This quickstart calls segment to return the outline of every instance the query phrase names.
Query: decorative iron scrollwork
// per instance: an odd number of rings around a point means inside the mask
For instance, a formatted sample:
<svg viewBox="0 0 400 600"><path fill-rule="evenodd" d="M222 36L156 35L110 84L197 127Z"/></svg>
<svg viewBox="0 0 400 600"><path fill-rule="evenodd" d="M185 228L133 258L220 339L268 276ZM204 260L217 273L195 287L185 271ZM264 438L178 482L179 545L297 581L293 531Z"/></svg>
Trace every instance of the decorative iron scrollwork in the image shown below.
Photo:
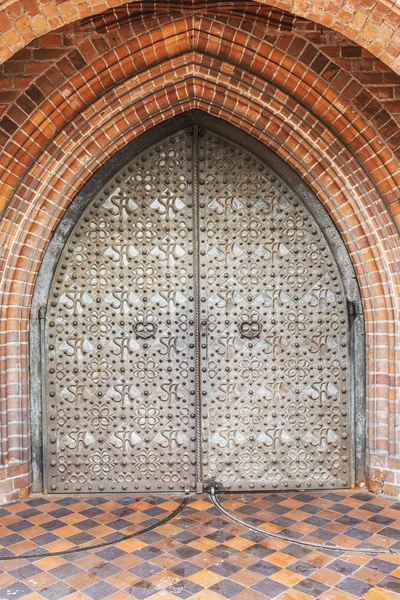
<svg viewBox="0 0 400 600"><path fill-rule="evenodd" d="M238 324L238 329L241 336L249 339L253 339L260 336L262 329L262 324L258 321L245 321Z"/></svg>
<svg viewBox="0 0 400 600"><path fill-rule="evenodd" d="M154 336L157 330L157 324L152 321L148 321L144 320L133 324L133 330L136 336L140 338L146 339Z"/></svg>

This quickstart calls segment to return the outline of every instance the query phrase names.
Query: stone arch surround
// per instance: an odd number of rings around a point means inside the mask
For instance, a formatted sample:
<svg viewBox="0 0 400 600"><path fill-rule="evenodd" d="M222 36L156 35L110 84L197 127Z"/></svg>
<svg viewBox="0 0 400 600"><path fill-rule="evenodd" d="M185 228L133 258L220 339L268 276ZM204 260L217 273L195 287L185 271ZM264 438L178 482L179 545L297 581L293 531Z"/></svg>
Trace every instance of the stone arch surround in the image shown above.
<svg viewBox="0 0 400 600"><path fill-rule="evenodd" d="M1 386L8 401L2 413L3 463L8 464L6 498L11 499L29 490L28 341L29 311L35 280L47 243L70 202L98 167L134 137L174 115L193 109L200 109L233 124L256 138L291 165L316 194L331 216L345 242L357 276L363 300L366 321L369 476L378 486L386 480L385 491L396 491L396 475L399 444L396 433L396 352L398 301L398 237L390 212L397 183L388 169L388 150L377 153L376 136L359 117L346 125L347 107L339 113L334 107L329 111L333 91L307 73L302 72L301 81L316 93L306 101L309 92L288 76L287 63L277 58L273 73L286 74L287 86L276 86L270 79L260 45L250 65L242 52L245 42L230 45L227 53L223 43L208 48L201 31L210 29L210 22L202 23L195 46L182 47L183 34L174 48L167 27L154 27L159 49L152 52L150 61L148 46L139 46L134 61L121 51L110 54L113 58L104 70L104 57L96 57L86 73L76 75L61 94L59 89L31 118L38 134L25 137L25 154L4 153L3 161L12 193L0 227L3 255L3 309L1 338L6 350L1 369ZM113 73L113 84L106 87L101 76L102 68L106 77ZM53 123L63 115L71 117L57 127ZM341 138L347 127L352 132L351 141ZM185 31L185 18L174 24ZM219 29L219 41L228 33ZM25 162L27 156L36 160Z"/></svg>

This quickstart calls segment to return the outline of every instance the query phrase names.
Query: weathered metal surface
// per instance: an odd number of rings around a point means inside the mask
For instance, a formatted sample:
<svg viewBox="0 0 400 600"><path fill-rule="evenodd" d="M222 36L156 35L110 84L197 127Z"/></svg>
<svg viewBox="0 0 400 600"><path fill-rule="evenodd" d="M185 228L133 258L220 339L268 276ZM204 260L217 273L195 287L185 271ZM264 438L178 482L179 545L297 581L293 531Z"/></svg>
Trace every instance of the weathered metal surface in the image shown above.
<svg viewBox="0 0 400 600"><path fill-rule="evenodd" d="M244 150L214 134L193 129L175 134L141 153L98 194L78 222L63 251L53 279L46 317L46 372L45 481L48 491L163 491L201 488L202 482L216 481L230 490L308 487L341 487L351 485L347 320L345 298L335 260L318 226L304 205L267 166Z"/></svg>
<svg viewBox="0 0 400 600"><path fill-rule="evenodd" d="M145 151L112 180L84 213L68 242L55 273L47 314L48 372L47 376L48 410L46 483L49 491L183 490L187 486L193 487L195 472L195 410L194 387L193 265L192 210L188 208L191 174L191 140L182 132Z"/></svg>
<svg viewBox="0 0 400 600"><path fill-rule="evenodd" d="M315 221L302 204L274 173L245 151L207 131L200 143L204 164L199 170L205 174L200 203L204 206L200 227L204 232L200 249L203 287L208 321L207 372L203 379L203 390L207 390L208 418L203 419L204 459L204 477L232 490L282 488L341 487L350 485L350 413L348 409L348 349L346 304L338 270L328 245Z"/></svg>

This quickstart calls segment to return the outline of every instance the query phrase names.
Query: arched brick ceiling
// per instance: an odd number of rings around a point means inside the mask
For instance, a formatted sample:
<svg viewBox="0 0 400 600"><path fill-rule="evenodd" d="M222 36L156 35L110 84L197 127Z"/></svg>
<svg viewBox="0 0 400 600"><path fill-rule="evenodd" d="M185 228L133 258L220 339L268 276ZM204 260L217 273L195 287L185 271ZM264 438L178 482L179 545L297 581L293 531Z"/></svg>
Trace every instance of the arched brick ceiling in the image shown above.
<svg viewBox="0 0 400 600"><path fill-rule="evenodd" d="M344 0L340 3L329 0L269 0L264 4L284 10L294 15L305 18L330 28L343 34L371 52L396 72L400 72L400 8L396 0ZM56 0L3 0L0 4L0 63L6 60L20 49L36 38L70 23L103 12L108 9L126 4L125 0L112 0L77 2L73 0L60 1ZM193 0L192 5L197 2Z"/></svg>

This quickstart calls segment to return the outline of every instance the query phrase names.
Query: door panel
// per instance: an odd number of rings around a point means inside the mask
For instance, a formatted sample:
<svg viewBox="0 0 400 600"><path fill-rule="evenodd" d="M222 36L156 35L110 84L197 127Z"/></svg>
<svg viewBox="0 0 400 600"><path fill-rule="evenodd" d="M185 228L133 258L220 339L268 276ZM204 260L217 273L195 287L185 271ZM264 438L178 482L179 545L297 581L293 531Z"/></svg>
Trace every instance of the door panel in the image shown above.
<svg viewBox="0 0 400 600"><path fill-rule="evenodd" d="M202 270L207 282L208 356L208 379L203 378L208 400L208 418L203 420L203 438L207 440L204 455L204 478L231 490L274 488L341 487L350 485L350 461L348 393L348 349L346 308L339 274L330 249L316 223L306 209L278 177L248 153L208 131L201 140L205 177L201 201L206 206L202 215L202 228L207 232L202 238Z"/></svg>
<svg viewBox="0 0 400 600"><path fill-rule="evenodd" d="M191 141L184 131L141 154L116 176L88 208L78 223L63 253L55 275L47 318L48 366L47 388L48 392L46 439L46 483L48 491L65 491L178 490L193 486L195 472L193 318L193 254L187 251L193 245L191 229L192 213L189 208L191 169Z"/></svg>
<svg viewBox="0 0 400 600"><path fill-rule="evenodd" d="M46 366L44 426L45 484L49 492L170 491L198 488L213 481L230 490L286 488L346 487L351 484L349 364L349 347L345 297L336 263L322 232L304 205L269 168L248 152L221 137L196 128L173 135L138 155L97 195L80 218L64 248L53 279L46 315Z"/></svg>

